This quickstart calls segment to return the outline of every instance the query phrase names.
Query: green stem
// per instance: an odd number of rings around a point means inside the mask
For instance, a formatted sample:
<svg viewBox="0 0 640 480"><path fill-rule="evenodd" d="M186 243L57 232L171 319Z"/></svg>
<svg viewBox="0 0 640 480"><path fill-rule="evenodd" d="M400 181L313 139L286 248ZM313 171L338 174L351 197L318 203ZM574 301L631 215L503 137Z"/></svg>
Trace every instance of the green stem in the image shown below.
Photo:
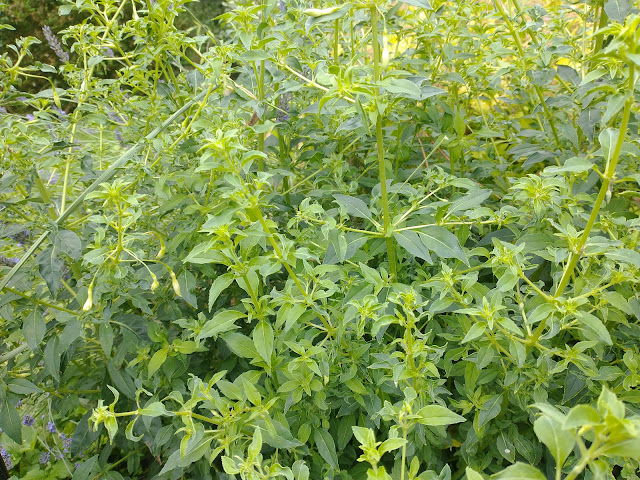
<svg viewBox="0 0 640 480"><path fill-rule="evenodd" d="M402 427L404 443L402 447L401 460L401 465L400 480L404 480L405 478L406 460L406 455L407 435L408 431L407 427L403 425L403 427Z"/></svg>
<svg viewBox="0 0 640 480"><path fill-rule="evenodd" d="M383 208L383 219L385 240L387 249L390 271L393 278L397 277L397 272L395 252L395 246L391 235L393 234L390 224L390 219L386 172L384 153L382 123L382 116L378 110L376 118L376 141L378 157L379 178L381 186L381 193ZM380 82L380 47L378 37L378 15L377 6L374 5L371 9L372 37L374 62L374 84ZM376 86L376 95L379 89Z"/></svg>
<svg viewBox="0 0 640 480"><path fill-rule="evenodd" d="M28 349L28 345L26 344L22 344L14 349L0 356L0 364L1 364L10 360L14 358L24 351Z"/></svg>
<svg viewBox="0 0 640 480"><path fill-rule="evenodd" d="M603 32L599 32L596 37L596 41L593 54L594 55L600 52L603 46L604 40ZM606 13L603 4L601 11L599 20L598 29L601 29L605 27L608 21L608 17Z"/></svg>
<svg viewBox="0 0 640 480"><path fill-rule="evenodd" d="M287 168L289 167L287 159L288 158L286 141L284 135L283 128L280 128L278 132L279 150L281 165L279 166L284 167L286 163ZM288 176L284 176L282 186L284 193L286 203L290 205L291 203L290 195L289 178Z"/></svg>
<svg viewBox="0 0 640 480"><path fill-rule="evenodd" d="M262 60L260 64L260 70L258 83L259 95L258 94L261 105L264 100L265 94L264 83L265 69L265 60ZM265 132L258 133L258 149L261 153L264 151L265 139ZM264 171L264 160L261 155L258 159L258 171Z"/></svg>
<svg viewBox="0 0 640 480"><path fill-rule="evenodd" d="M620 130L613 154L606 167L601 187L584 230L580 239L574 250L571 254L570 259L563 272L562 278L553 297L559 297L565 289L582 254L592 228L597 218L598 214L615 173L616 168L628 126L631 112L631 108L634 100L635 74L635 65L629 64L629 74L628 97L625 103Z"/></svg>
<svg viewBox="0 0 640 480"><path fill-rule="evenodd" d="M340 20L339 18L335 20L335 27L334 40L333 51L334 61L337 66L339 63L338 55L339 45L339 36Z"/></svg>

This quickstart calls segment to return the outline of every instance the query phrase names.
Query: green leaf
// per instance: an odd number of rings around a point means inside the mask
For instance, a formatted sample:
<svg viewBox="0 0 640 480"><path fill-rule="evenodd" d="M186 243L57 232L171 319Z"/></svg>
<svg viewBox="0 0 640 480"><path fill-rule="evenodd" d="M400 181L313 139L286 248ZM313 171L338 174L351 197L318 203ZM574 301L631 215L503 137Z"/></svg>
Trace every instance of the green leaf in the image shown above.
<svg viewBox="0 0 640 480"><path fill-rule="evenodd" d="M161 402L154 402L148 405L143 408L138 410L138 414L143 416L152 417L162 416L169 415L163 403Z"/></svg>
<svg viewBox="0 0 640 480"><path fill-rule="evenodd" d="M598 79L604 75L608 72L608 70L604 68L599 68L595 70L591 72L590 72L584 77L579 86L582 86Z"/></svg>
<svg viewBox="0 0 640 480"><path fill-rule="evenodd" d="M50 246L41 252L36 258L39 269L39 273L46 282L49 289L54 298L56 296L61 284L62 274L62 269L64 265L63 260L58 257L56 247Z"/></svg>
<svg viewBox="0 0 640 480"><path fill-rule="evenodd" d="M11 405L9 401L5 398L0 409L0 427L6 435L20 445L22 442L22 433L20 416L15 406Z"/></svg>
<svg viewBox="0 0 640 480"><path fill-rule="evenodd" d="M246 62L253 62L265 60L269 60L273 57L267 51L263 50L249 50L244 52L240 55L240 59Z"/></svg>
<svg viewBox="0 0 640 480"><path fill-rule="evenodd" d="M34 351L39 348L40 344L44 338L46 331L46 325L42 313L38 308L34 308L31 314L28 315L23 322L22 333L30 350Z"/></svg>
<svg viewBox="0 0 640 480"><path fill-rule="evenodd" d="M256 350L262 359L269 365L271 365L271 357L273 352L274 342L274 334L273 329L267 321L260 321L253 331L253 341Z"/></svg>
<svg viewBox="0 0 640 480"><path fill-rule="evenodd" d="M471 327L463 339L461 343L463 344L473 340L481 336L485 332L486 328L486 324L482 322L475 322Z"/></svg>
<svg viewBox="0 0 640 480"><path fill-rule="evenodd" d="M475 189L477 190L472 190L463 196L451 202L446 215L450 215L454 213L468 211L481 204L490 197L492 191L488 189Z"/></svg>
<svg viewBox="0 0 640 480"><path fill-rule="evenodd" d="M365 202L360 199L353 197L345 195L339 194L335 194L334 197L336 201L340 204L345 206L348 214L355 217L365 219L372 220L372 216L371 212Z"/></svg>
<svg viewBox="0 0 640 480"><path fill-rule="evenodd" d="M201 332L197 335L196 340L200 340L208 338L239 328L235 323L237 320L246 316L244 313L234 310L224 310L215 314L213 318L205 323L202 328Z"/></svg>
<svg viewBox="0 0 640 480"><path fill-rule="evenodd" d="M94 455L85 461L74 471L73 475L72 480L86 480L92 477L94 467L95 467L98 461L98 455Z"/></svg>
<svg viewBox="0 0 640 480"><path fill-rule="evenodd" d="M221 292L225 290L232 283L234 279L234 275L231 273L227 273L217 277L212 284L209 291L208 308L210 313L215 303Z"/></svg>
<svg viewBox="0 0 640 480"><path fill-rule="evenodd" d="M400 1L409 5L415 6L420 8L424 8L428 10L432 10L432 6L428 0L400 0Z"/></svg>
<svg viewBox="0 0 640 480"><path fill-rule="evenodd" d="M605 456L612 457L627 457L636 460L640 457L640 437L638 438L630 438L614 443L612 442L607 444L601 448L600 453Z"/></svg>
<svg viewBox="0 0 640 480"><path fill-rule="evenodd" d="M630 13L631 7L627 0L608 0L604 5L605 12L609 18L619 23L623 23L628 14Z"/></svg>
<svg viewBox="0 0 640 480"><path fill-rule="evenodd" d="M607 124L622 108L628 96L626 93L617 93L609 98L607 103L607 107L604 115L601 121L603 126Z"/></svg>
<svg viewBox="0 0 640 480"><path fill-rule="evenodd" d="M410 98L419 99L423 93L417 85L410 80L398 78L388 78L378 83L378 85L382 87L390 93Z"/></svg>
<svg viewBox="0 0 640 480"><path fill-rule="evenodd" d="M466 472L467 480L484 480L482 475L473 469L469 467L466 467Z"/></svg>
<svg viewBox="0 0 640 480"><path fill-rule="evenodd" d="M494 480L546 480L545 475L536 468L530 465L518 462L490 477Z"/></svg>
<svg viewBox="0 0 640 480"><path fill-rule="evenodd" d="M600 133L598 138L603 151L603 155L606 161L609 162L613 156L614 151L616 143L618 139L619 134L619 130L612 128L608 128Z"/></svg>
<svg viewBox="0 0 640 480"><path fill-rule="evenodd" d="M191 306L194 308L197 308L197 298L194 292L196 286L196 279L194 274L189 271L185 269L180 275L178 281L179 279L180 290L182 298Z"/></svg>
<svg viewBox="0 0 640 480"><path fill-rule="evenodd" d="M59 350L59 340L57 336L54 336L49 339L45 348L44 354L45 370L58 382L60 378L60 369L61 353Z"/></svg>
<svg viewBox="0 0 640 480"><path fill-rule="evenodd" d="M17 378L12 380L7 386L10 391L17 394L24 395L35 394L43 392L39 387L30 381L25 378Z"/></svg>
<svg viewBox="0 0 640 480"><path fill-rule="evenodd" d="M429 405L420 409L416 414L419 417L418 422L424 425L431 426L441 426L464 422L465 418L451 411L445 407L438 405Z"/></svg>
<svg viewBox="0 0 640 480"><path fill-rule="evenodd" d="M338 459L334 441L331 435L328 431L321 428L317 428L314 433L314 441L321 457L333 468L337 470L338 468Z"/></svg>
<svg viewBox="0 0 640 480"><path fill-rule="evenodd" d="M75 428L71 442L70 449L71 455L75 457L81 452L90 447L97 439L101 434L104 427L101 423L95 431L89 425L88 421L92 414L92 410L88 410L78 422Z"/></svg>
<svg viewBox="0 0 640 480"><path fill-rule="evenodd" d="M395 450L401 447L407 443L406 439L400 438L390 438L382 442L382 444L378 447L378 451L382 454Z"/></svg>
<svg viewBox="0 0 640 480"><path fill-rule="evenodd" d="M82 243L80 237L75 232L68 230L60 230L53 236L53 240L55 248L66 253L76 262L81 257L82 247Z"/></svg>
<svg viewBox="0 0 640 480"><path fill-rule="evenodd" d="M580 324L584 326L590 330L595 334L595 339L603 341L606 345L613 345L612 339L610 335L608 330L602 321L597 317L587 312L579 311L578 316L580 320Z"/></svg>
<svg viewBox="0 0 640 480"><path fill-rule="evenodd" d="M375 434L372 429L364 427L352 426L352 430L354 435L358 441L361 445L367 448L374 448L376 443Z"/></svg>
<svg viewBox="0 0 640 480"><path fill-rule="evenodd" d="M426 261L430 264L433 263L429 253L429 249L425 247L418 234L411 230L407 230L403 231L397 231L392 234L400 246L407 250L411 254Z"/></svg>
<svg viewBox="0 0 640 480"><path fill-rule="evenodd" d="M601 421L599 414L594 408L588 405L577 405L570 410L565 419L563 427L566 429L579 428L585 425L598 425Z"/></svg>
<svg viewBox="0 0 640 480"><path fill-rule="evenodd" d="M498 416L500 412L502 407L503 395L501 394L499 395L495 395L490 398L483 403L483 409L479 411L478 418L478 427L481 428L485 425L491 420Z"/></svg>
<svg viewBox="0 0 640 480"><path fill-rule="evenodd" d="M225 334L221 337L225 342L233 353L243 358L248 358L252 359L257 357L258 353L252 340L244 335L239 333L232 332Z"/></svg>
<svg viewBox="0 0 640 480"><path fill-rule="evenodd" d="M559 422L550 417L543 415L534 422L534 431L539 439L550 451L557 463L556 466L559 470L563 465L575 446L576 440L573 432L563 429L563 425Z"/></svg>
<svg viewBox="0 0 640 480"><path fill-rule="evenodd" d="M606 257L619 262L628 263L640 268L640 253L630 249L622 248L624 249L618 249L604 253Z"/></svg>
<svg viewBox="0 0 640 480"><path fill-rule="evenodd" d="M575 173L579 173L591 170L593 167L593 163L586 159L581 157L573 157L566 160L562 166L551 166L544 169L544 174L554 175L560 173L570 172Z"/></svg>
<svg viewBox="0 0 640 480"><path fill-rule="evenodd" d="M466 255L462 249L456 236L443 227L435 226L430 226L422 228L418 234L421 241L429 250L433 251L441 258L455 258L461 261L467 265L470 265Z"/></svg>
<svg viewBox="0 0 640 480"><path fill-rule="evenodd" d="M154 353L154 354L150 360L148 366L148 375L151 376L163 365L166 360L168 352L168 346L165 346Z"/></svg>

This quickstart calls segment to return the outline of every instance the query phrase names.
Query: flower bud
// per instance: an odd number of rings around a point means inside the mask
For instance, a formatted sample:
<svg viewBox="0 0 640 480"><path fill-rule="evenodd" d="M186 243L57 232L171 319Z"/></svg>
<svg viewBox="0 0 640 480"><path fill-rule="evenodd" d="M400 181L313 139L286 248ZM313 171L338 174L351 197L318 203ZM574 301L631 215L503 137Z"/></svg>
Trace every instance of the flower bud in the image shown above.
<svg viewBox="0 0 640 480"><path fill-rule="evenodd" d="M159 286L159 281L158 283L156 275L152 274L151 274L153 281L151 285L151 290L152 292L156 290Z"/></svg>
<svg viewBox="0 0 640 480"><path fill-rule="evenodd" d="M87 299L83 306L83 311L89 311L92 307L93 305L92 298L93 282L89 287L87 295Z"/></svg>
<svg viewBox="0 0 640 480"><path fill-rule="evenodd" d="M388 67L389 63L389 56L388 39L386 29L383 38L383 46L381 63L383 68L385 69Z"/></svg>
<svg viewBox="0 0 640 480"><path fill-rule="evenodd" d="M170 273L172 284L173 289L176 295L180 296L181 298L181 292L179 283L173 271L170 272Z"/></svg>

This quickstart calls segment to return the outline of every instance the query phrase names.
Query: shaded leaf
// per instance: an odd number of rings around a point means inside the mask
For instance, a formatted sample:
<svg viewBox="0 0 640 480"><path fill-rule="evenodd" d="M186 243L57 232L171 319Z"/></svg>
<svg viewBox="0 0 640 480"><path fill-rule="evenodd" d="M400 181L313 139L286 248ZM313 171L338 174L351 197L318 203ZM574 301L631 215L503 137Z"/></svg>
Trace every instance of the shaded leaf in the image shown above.
<svg viewBox="0 0 640 480"><path fill-rule="evenodd" d="M466 255L462 249L456 236L443 227L434 226L422 228L418 234L423 244L430 250L435 252L440 258L455 258L461 261L467 265L470 265Z"/></svg>
<svg viewBox="0 0 640 480"><path fill-rule="evenodd" d="M321 456L329 465L335 469L338 469L338 459L334 441L331 435L328 431L321 428L317 428L314 433L314 439L318 452Z"/></svg>

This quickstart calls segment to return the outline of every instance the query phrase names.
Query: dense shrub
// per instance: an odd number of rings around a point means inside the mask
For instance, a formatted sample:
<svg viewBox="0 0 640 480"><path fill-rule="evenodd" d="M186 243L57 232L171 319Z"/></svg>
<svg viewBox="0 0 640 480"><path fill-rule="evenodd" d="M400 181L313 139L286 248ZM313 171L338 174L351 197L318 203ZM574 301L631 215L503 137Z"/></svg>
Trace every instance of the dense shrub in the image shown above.
<svg viewBox="0 0 640 480"><path fill-rule="evenodd" d="M294 0L239 2L220 17L225 34L216 37L205 25L188 31L175 26L185 0L76 0L60 10L86 19L64 30L53 64L29 63L29 39L7 48L0 59L1 156L0 297L0 452L13 478L133 478L442 479L636 479L640 454L640 361L638 120L635 85L640 58L639 15L626 0L532 3L423 0L345 2L330 6ZM36 76L49 85L35 94L24 94L20 82Z"/></svg>

